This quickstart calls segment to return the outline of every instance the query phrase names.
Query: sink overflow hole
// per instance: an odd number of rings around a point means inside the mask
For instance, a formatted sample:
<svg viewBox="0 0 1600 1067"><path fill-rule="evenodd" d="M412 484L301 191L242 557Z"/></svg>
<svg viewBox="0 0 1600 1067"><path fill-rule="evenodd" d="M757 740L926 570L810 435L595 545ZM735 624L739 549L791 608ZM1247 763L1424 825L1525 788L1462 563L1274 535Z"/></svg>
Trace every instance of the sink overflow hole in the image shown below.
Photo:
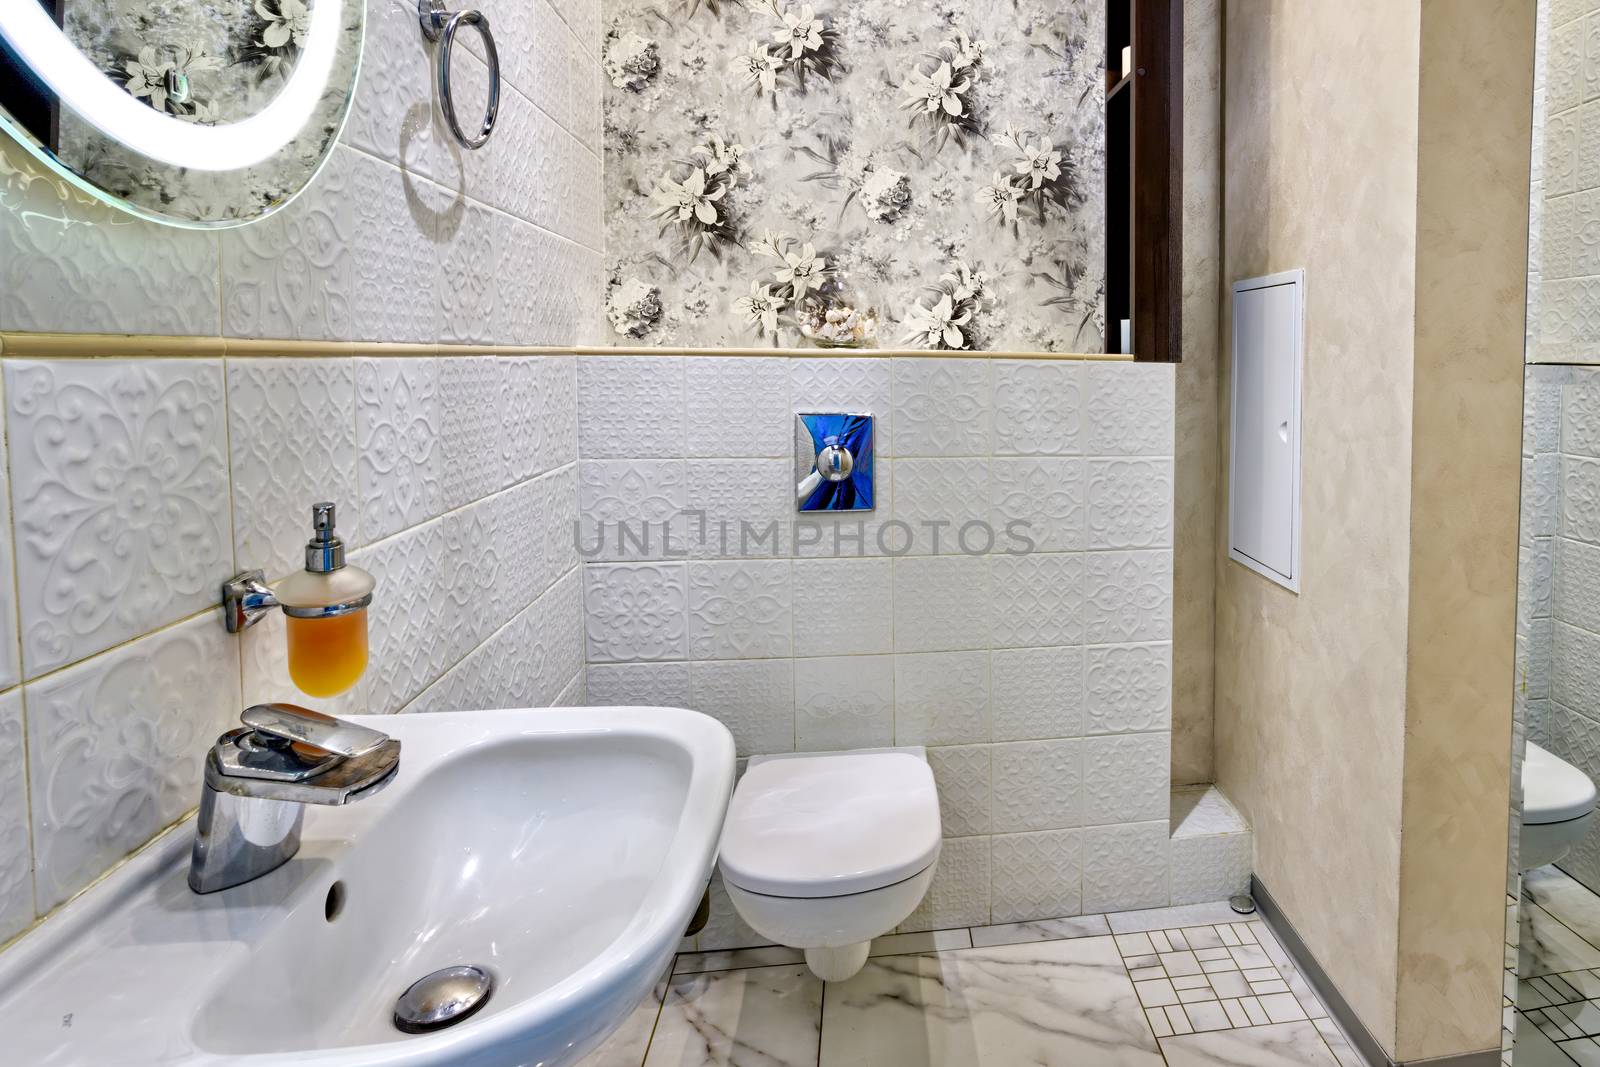
<svg viewBox="0 0 1600 1067"><path fill-rule="evenodd" d="M345 904L346 894L345 887L343 881L335 881L330 885L325 900L324 914L327 921L332 923L341 913Z"/></svg>

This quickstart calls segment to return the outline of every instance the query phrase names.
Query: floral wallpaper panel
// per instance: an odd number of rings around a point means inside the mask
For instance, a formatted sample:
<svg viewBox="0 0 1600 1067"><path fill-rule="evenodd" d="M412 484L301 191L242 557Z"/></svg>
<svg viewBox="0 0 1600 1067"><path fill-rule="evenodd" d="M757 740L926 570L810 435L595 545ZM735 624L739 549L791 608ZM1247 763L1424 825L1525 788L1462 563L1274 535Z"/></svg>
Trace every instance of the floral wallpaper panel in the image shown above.
<svg viewBox="0 0 1600 1067"><path fill-rule="evenodd" d="M605 41L606 333L611 343L679 346L906 347L954 350L1098 351L1103 349L1104 0L856 0L806 4L785 0L607 0Z"/></svg>

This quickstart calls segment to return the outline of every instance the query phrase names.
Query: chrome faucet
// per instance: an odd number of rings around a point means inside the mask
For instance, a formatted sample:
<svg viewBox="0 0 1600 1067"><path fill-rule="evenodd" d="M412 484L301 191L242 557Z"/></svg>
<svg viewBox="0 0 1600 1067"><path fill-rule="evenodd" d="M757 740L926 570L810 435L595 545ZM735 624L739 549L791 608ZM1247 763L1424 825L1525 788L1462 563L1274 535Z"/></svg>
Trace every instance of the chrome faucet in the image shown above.
<svg viewBox="0 0 1600 1067"><path fill-rule="evenodd" d="M299 849L305 804L343 805L373 795L393 779L399 764L401 743L382 732L291 704L275 703L251 706L242 713L243 727L224 733L208 753L188 881L192 890L202 894L230 888L267 874L292 858Z"/></svg>

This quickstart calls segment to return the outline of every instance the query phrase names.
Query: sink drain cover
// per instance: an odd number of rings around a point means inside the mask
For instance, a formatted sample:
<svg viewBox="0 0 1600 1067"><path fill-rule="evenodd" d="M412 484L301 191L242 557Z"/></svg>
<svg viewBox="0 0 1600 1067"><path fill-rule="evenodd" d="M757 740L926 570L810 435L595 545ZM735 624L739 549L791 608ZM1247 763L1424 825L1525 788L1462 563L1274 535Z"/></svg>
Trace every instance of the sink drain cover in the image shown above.
<svg viewBox="0 0 1600 1067"><path fill-rule="evenodd" d="M420 979L401 994L397 1001L393 1018L394 1026L406 1033L424 1033L448 1027L469 1018L487 1003L493 988L493 978L484 968L462 965L440 969Z"/></svg>

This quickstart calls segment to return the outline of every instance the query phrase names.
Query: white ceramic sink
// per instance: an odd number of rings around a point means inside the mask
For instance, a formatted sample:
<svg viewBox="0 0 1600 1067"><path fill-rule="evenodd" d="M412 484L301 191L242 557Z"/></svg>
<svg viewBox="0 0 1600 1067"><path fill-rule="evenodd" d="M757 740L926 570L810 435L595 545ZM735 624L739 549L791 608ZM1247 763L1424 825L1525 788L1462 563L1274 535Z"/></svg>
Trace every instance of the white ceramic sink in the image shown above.
<svg viewBox="0 0 1600 1067"><path fill-rule="evenodd" d="M598 1044L642 1000L669 961L709 879L734 774L734 745L724 726L696 712L658 708L587 708L471 712L357 719L402 740L399 775L382 793L345 807L307 807L301 853L285 866L251 883L201 897L185 885L193 826L183 824L0 956L0 1016L5 1062L31 1065L90 1064L424 1065L565 1067ZM417 978L457 963L483 966L495 976L495 991L482 1011L444 1031L408 1036L391 1025L395 998ZM342 900L331 920L326 914L334 886Z"/></svg>

